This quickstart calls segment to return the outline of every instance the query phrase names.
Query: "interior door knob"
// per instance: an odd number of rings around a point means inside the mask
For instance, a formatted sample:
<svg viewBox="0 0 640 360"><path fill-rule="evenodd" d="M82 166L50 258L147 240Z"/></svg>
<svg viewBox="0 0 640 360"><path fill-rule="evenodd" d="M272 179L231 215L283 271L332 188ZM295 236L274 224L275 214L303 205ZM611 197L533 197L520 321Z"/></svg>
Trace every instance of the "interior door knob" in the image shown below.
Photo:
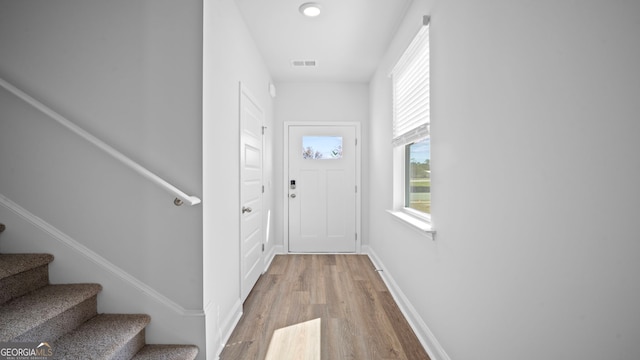
<svg viewBox="0 0 640 360"><path fill-rule="evenodd" d="M291 198L295 198L296 196L295 192L294 194L291 194L290 196Z"/></svg>
<svg viewBox="0 0 640 360"><path fill-rule="evenodd" d="M242 210L242 212L243 214L248 212L248 213L252 212L252 208L250 207L244 207L243 205Z"/></svg>

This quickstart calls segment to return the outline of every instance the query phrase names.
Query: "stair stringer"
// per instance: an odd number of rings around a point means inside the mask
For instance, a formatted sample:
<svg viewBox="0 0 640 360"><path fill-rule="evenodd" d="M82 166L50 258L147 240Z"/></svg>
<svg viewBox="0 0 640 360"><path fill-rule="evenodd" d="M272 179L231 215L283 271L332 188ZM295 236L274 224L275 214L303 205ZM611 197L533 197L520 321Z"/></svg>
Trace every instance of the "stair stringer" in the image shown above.
<svg viewBox="0 0 640 360"><path fill-rule="evenodd" d="M204 359L206 343L205 336L205 315L202 309L186 309L94 252L6 197L0 193L0 218L7 227L0 238L0 249L5 253L48 253L54 255L54 261L49 264L49 272L50 282L55 284L70 283L100 283L104 288L98 296L98 313L145 313L151 316L152 321L146 328L147 343L168 344L180 343L197 345L200 349L197 360Z"/></svg>

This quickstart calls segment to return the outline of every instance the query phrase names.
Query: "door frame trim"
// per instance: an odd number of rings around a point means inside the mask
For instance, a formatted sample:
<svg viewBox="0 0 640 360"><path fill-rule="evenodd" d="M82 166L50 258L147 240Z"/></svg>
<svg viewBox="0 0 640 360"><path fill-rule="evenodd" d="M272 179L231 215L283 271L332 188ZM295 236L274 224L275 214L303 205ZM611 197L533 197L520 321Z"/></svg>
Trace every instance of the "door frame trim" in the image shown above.
<svg viewBox="0 0 640 360"><path fill-rule="evenodd" d="M238 244L239 250L239 297L242 303L247 299L243 297L243 279L244 275L243 270L244 261L243 246L243 242L242 215L240 211L243 205L242 198L243 200L242 183L243 178L242 173L242 161L243 141L242 113L243 95L250 101L254 103L263 113L262 126L264 131L266 114L262 106L247 85L240 81L238 83L238 150L238 165L239 163L238 174L239 183L238 200L239 205L238 208L238 231L239 240ZM261 181L264 186L264 161L265 139L263 133L260 141L261 153ZM263 248L265 244L265 221L263 213L260 223L262 234L260 241ZM265 271L264 266L264 250L260 255L261 275ZM260 193L261 209L264 211L264 193ZM252 288L256 285L253 283Z"/></svg>
<svg viewBox="0 0 640 360"><path fill-rule="evenodd" d="M289 191L288 187L289 169L289 129L293 126L355 126L357 146L356 147L356 185L358 190L356 194L356 230L357 236L355 253L359 254L362 253L361 209L361 196L362 192L361 179L361 150L362 146L361 127L361 122L342 122L330 121L326 122L312 121L284 121L283 132L283 198L283 244L285 253L292 253L289 249L289 218L288 195Z"/></svg>

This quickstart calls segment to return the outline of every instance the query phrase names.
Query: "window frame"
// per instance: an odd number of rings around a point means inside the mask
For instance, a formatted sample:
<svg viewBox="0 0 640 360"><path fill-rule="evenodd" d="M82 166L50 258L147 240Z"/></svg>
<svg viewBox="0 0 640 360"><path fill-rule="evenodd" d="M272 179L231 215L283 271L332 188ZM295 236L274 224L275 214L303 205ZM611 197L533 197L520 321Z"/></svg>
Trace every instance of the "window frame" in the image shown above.
<svg viewBox="0 0 640 360"><path fill-rule="evenodd" d="M434 234L435 232L432 227L432 218L431 214L408 207L408 199L410 190L409 167L409 146L430 137L430 117L429 113L430 99L430 91L429 78L430 74L429 43L429 16L424 16L422 26L400 58L391 72L393 97L393 180L393 209L388 212L422 232ZM420 59L411 58L416 52L420 53L421 49L417 46L426 46L426 97L426 114L421 114L419 122L415 125L415 119L409 119L410 126L407 131L406 123L398 123L397 96L398 86L394 77L398 71L421 71L417 67L425 67L425 65L415 65ZM429 144L429 163L431 166L431 138ZM398 133L397 128L403 128L402 132ZM425 88L421 88L415 92L417 94ZM429 191L431 197L431 185ZM406 112L402 115L406 117ZM401 72L400 76L405 75Z"/></svg>

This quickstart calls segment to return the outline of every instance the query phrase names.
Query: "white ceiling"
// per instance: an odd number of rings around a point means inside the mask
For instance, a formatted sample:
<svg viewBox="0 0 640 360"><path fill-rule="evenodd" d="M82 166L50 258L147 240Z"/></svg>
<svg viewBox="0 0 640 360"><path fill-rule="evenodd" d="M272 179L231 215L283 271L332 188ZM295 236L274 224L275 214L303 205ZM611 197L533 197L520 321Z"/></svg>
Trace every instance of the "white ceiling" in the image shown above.
<svg viewBox="0 0 640 360"><path fill-rule="evenodd" d="M368 82L396 31L397 27L411 0L320 0L314 1L322 6L322 13L316 18L305 17L298 11L299 5L313 0L235 0L275 82L284 82L331 81ZM294 67L290 64L292 60L317 60L317 67Z"/></svg>

